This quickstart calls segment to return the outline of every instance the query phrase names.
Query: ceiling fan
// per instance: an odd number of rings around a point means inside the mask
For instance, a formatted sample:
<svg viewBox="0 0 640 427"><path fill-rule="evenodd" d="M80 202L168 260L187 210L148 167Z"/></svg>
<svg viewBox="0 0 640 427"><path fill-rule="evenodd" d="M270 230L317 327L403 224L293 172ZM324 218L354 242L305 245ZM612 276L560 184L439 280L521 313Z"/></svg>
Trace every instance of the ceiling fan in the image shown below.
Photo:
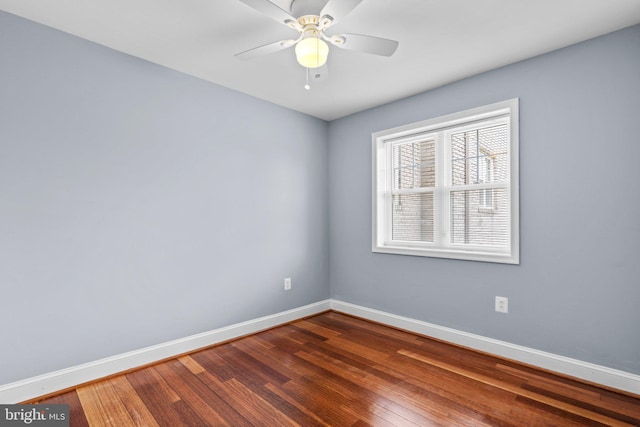
<svg viewBox="0 0 640 427"><path fill-rule="evenodd" d="M235 57L245 60L279 51L294 46L297 60L299 64L308 69L320 68L326 63L329 52L329 47L327 42L339 48L384 56L392 56L398 46L398 41L371 36L356 34L346 34L330 35L326 34L326 30L357 7L363 0L292 0L290 7L290 11L286 11L277 5L268 0L239 0L267 16L297 31L300 35L295 39L281 40L261 46L236 54Z"/></svg>

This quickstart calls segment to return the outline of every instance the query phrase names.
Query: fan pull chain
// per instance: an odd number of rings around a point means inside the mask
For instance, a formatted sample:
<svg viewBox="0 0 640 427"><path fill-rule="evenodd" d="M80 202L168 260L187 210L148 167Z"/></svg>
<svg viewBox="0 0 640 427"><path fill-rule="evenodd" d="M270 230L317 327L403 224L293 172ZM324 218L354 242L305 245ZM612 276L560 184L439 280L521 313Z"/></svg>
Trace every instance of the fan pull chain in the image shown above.
<svg viewBox="0 0 640 427"><path fill-rule="evenodd" d="M306 72L306 83L304 87L306 90L310 90L311 87L309 83L309 68L305 68Z"/></svg>

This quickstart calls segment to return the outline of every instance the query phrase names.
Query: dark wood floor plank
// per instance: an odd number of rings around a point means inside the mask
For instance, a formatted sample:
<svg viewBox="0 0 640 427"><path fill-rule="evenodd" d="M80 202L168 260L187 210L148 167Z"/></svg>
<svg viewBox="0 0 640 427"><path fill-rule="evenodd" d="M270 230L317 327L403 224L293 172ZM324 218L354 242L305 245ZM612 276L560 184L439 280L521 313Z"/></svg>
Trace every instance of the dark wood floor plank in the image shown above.
<svg viewBox="0 0 640 427"><path fill-rule="evenodd" d="M238 376L225 381L220 381L217 377L210 373L201 365L190 357L186 356L178 359L190 372L194 374L205 384L231 406L248 421L254 425L264 423L271 425L298 425L285 415L279 409L263 399L261 393L257 393L253 390L260 390L264 384L261 380L255 381L253 376L249 376L249 383L254 386L252 390L240 381ZM276 372L247 355L235 349L230 345L226 345L217 350L225 349L227 353L222 352L221 358L228 357L231 351L232 362L235 366L242 359L240 374L245 374L244 369L248 369L255 375L258 371L265 370L280 379Z"/></svg>
<svg viewBox="0 0 640 427"><path fill-rule="evenodd" d="M357 318L355 321L356 323L360 321L358 319ZM486 358L486 356L480 355L482 357ZM485 368L487 367L483 368L483 369L487 369ZM464 350L467 351L468 353L468 350ZM495 369L494 370L495 372Z"/></svg>
<svg viewBox="0 0 640 427"><path fill-rule="evenodd" d="M206 415L194 408L194 406L188 404L181 399L171 405L173 410L179 415L182 422L187 426L209 426L226 425L226 424L212 419L206 417ZM166 427L172 426L167 422Z"/></svg>
<svg viewBox="0 0 640 427"><path fill-rule="evenodd" d="M181 399L188 406L203 419L212 425L247 426L251 424L235 410L235 408L222 399L214 390L212 390L176 359L156 366L160 374L167 379Z"/></svg>
<svg viewBox="0 0 640 427"><path fill-rule="evenodd" d="M233 343L257 359L267 364L271 364L280 372L293 379L279 387L268 383L265 387L297 408L303 409L306 414L326 425L350 425L358 420L351 418L339 408L348 400L343 394L324 384L324 379L311 377L316 373L309 372L299 359L294 355L275 346L271 350L266 352L252 340ZM291 344L285 343L287 347Z"/></svg>
<svg viewBox="0 0 640 427"><path fill-rule="evenodd" d="M360 343L353 341L352 341L342 336L330 339L326 342L337 347L343 348L354 354L359 354L368 360L372 363L377 363L382 364L386 363L393 354L389 354L383 349L367 347L367 343Z"/></svg>
<svg viewBox="0 0 640 427"><path fill-rule="evenodd" d="M296 420L302 426L311 426L318 427L331 425L326 422L316 413L302 402L298 401L283 390L281 386L279 387L272 384L266 384L265 389L269 391L272 395L277 397L282 402L286 402L291 408L295 408L295 413L302 414L303 419L298 419L295 415L291 418ZM294 413L290 409L289 413ZM284 406L282 403L280 407Z"/></svg>
<svg viewBox="0 0 640 427"><path fill-rule="evenodd" d="M76 391L74 390L41 401L35 403L64 404L69 405L69 418L71 427L90 427Z"/></svg>
<svg viewBox="0 0 640 427"><path fill-rule="evenodd" d="M511 413L512 403L515 398L513 394L498 388L491 387L467 377L459 375L454 372L444 370L437 366L425 367L423 361L409 359L401 360L402 355L393 359L394 370L401 370L406 374L403 388L410 388L407 384L430 392L430 399L436 400L436 395L444 398L449 406L453 409L461 411L460 407L467 408L486 414L492 414L498 416Z"/></svg>
<svg viewBox="0 0 640 427"><path fill-rule="evenodd" d="M232 368L217 352L222 346L216 348L216 352L208 351L200 351L191 355L191 358L198 362L202 366L210 373L216 376L220 381L227 381L234 377L234 373Z"/></svg>
<svg viewBox="0 0 640 427"><path fill-rule="evenodd" d="M287 326L270 331L274 335L278 336L284 339L283 343L284 342L290 342L294 345L304 345L305 343L312 342L324 341L326 338L305 332L302 328L295 327L295 325L285 325Z"/></svg>
<svg viewBox="0 0 640 427"><path fill-rule="evenodd" d="M206 372L202 372L199 376L202 382L206 384L228 403L233 406L236 411L250 423L253 425L293 426L297 424L278 409L267 402L259 395L251 390L234 378L224 382L219 381L216 377Z"/></svg>
<svg viewBox="0 0 640 427"><path fill-rule="evenodd" d="M321 369L289 353L296 348L302 348L302 342L297 342L289 337L281 335L278 339L279 344L288 349L288 352L276 346L268 352L261 352L258 348L247 345L243 346L243 350L255 357L268 363L276 364L280 370L294 379L284 384L281 389L287 393L289 397L295 399L307 407L311 406L313 412L330 425L348 425L349 420L344 418L345 412L340 410L340 407L357 405L364 396L360 395L350 394L348 390L338 387L333 382L333 378ZM316 406L313 399L321 396L326 408ZM289 356L293 358L287 362L281 363ZM287 365L295 365L295 370L291 370ZM302 391L311 391L311 394L299 392ZM318 415L318 409L324 409Z"/></svg>
<svg viewBox="0 0 640 427"><path fill-rule="evenodd" d="M404 355L431 365L435 365L442 369L458 374L464 377L471 378L477 381L482 382L490 386L505 390L526 398L537 401L543 404L557 408L572 414L576 415L602 423L606 425L624 426L629 424L592 411L587 409L578 407L542 394L531 392L523 388L513 387L497 381L493 378L474 373L454 365L443 363L424 355L420 355L409 351L401 351L400 353Z"/></svg>
<svg viewBox="0 0 640 427"><path fill-rule="evenodd" d="M37 402L46 404L63 403L71 405L71 427L158 425L164 427L229 425L308 426L494 426L514 427L607 425L611 426L640 425L640 398L605 389L514 362L335 312L328 312L276 328L88 385Z"/></svg>
<svg viewBox="0 0 640 427"><path fill-rule="evenodd" d="M398 421L403 420L404 423L426 424L435 422L436 418L432 416L431 412L417 406L405 404L406 395L401 399L396 399L390 389L380 386L373 377L359 376L354 372L350 374L342 370L339 364L305 352L300 352L299 356L337 377L330 383L337 387L338 385L348 392L347 397L357 404L350 406L350 411L366 421L377 423L375 419L369 419L368 414L378 418L382 418L388 421L394 419Z"/></svg>
<svg viewBox="0 0 640 427"><path fill-rule="evenodd" d="M230 366L234 373L234 377L247 377L247 381L259 381L263 384L269 383L284 384L292 378L282 374L268 365L256 359L250 355L244 352L232 343L223 347L219 353L220 357Z"/></svg>
<svg viewBox="0 0 640 427"><path fill-rule="evenodd" d="M287 383L280 388L284 393L314 414L328 425L333 426L352 425L358 421L358 417L343 410L344 406L353 403L341 394L337 393L325 384L318 384L311 380L302 378Z"/></svg>
<svg viewBox="0 0 640 427"><path fill-rule="evenodd" d="M607 390L604 390L601 395L600 400L604 408L610 409L622 414L636 418L640 417L640 399L636 399L631 397L614 393Z"/></svg>
<svg viewBox="0 0 640 427"><path fill-rule="evenodd" d="M338 331L342 334L351 336L358 335L370 336L379 338L390 341L399 346L418 346L422 344L419 336L396 329L387 327L380 327L381 325L347 316L337 315L339 316L329 316L310 319L310 323L316 320L327 327L331 327L333 331Z"/></svg>
<svg viewBox="0 0 640 427"><path fill-rule="evenodd" d="M567 426L571 425L580 426L589 426L598 427L618 425L618 424L603 423L592 419L587 418L575 413L565 411L565 410L554 405L548 405L536 399L531 399L524 396L519 396L515 399L518 403L526 403L528 411L534 408L545 414L542 416L546 419L546 415L553 415L562 420L561 423L551 424L549 425L558 425Z"/></svg>
<svg viewBox="0 0 640 427"><path fill-rule="evenodd" d="M634 416L630 416L618 411L612 410L601 405L590 403L580 397L567 396L557 392L552 391L545 387L544 388L529 384L524 384L523 389L534 392L539 395L543 395L556 401L566 403L576 407L603 415L607 417L618 419L631 425L640 426L640 418Z"/></svg>
<svg viewBox="0 0 640 427"><path fill-rule="evenodd" d="M171 389L164 379L156 373L155 369L151 368L146 368L125 375L129 381L147 407L152 409L156 419L159 425L168 427L173 426L178 427L191 425L195 425L194 421L200 420L195 414L180 412L180 406L173 405L181 400L179 396Z"/></svg>
<svg viewBox="0 0 640 427"><path fill-rule="evenodd" d="M294 404L288 399L284 399L280 393L275 393L273 385L269 382L265 383L259 380L256 381L251 375L243 375L232 378L239 381L252 392L268 403L282 412L287 414L290 418L300 425L307 426L318 426L324 424L318 419L299 405ZM266 365L267 363L274 364L274 360L260 357L264 355L265 349L258 346L258 350L255 354L261 359L260 363ZM205 376L203 380L211 384L215 382ZM290 380L287 377L287 381L278 381L273 384L279 385ZM209 361L200 357L200 359L205 361L205 366ZM215 376L211 372L207 372L207 375ZM239 345L240 350L245 346ZM250 351L246 354L250 355L252 352ZM209 387L216 387L214 384Z"/></svg>
<svg viewBox="0 0 640 427"><path fill-rule="evenodd" d="M399 423L426 425L436 423L437 417L432 416L432 406L427 411L419 405L415 405L416 401L411 401L411 394L406 390L401 394L396 393L393 384L389 385L383 381L379 381L377 376L362 371L354 367L350 367L342 361L318 352L298 352L298 356L345 380L345 382L341 382L342 387L352 389L354 399L358 400L359 396L368 396L368 399L363 401L366 410L371 411L376 417L389 421L394 420ZM353 410L353 414L359 414L361 418L366 420L366 414ZM444 416L447 412L443 409L439 416Z"/></svg>
<svg viewBox="0 0 640 427"><path fill-rule="evenodd" d="M312 340L317 341L324 341L328 339L328 338L314 332L314 331L307 328L304 328L299 325L293 324L287 326L290 326L288 327L296 331L306 335L310 337Z"/></svg>
<svg viewBox="0 0 640 427"><path fill-rule="evenodd" d="M516 404L516 395L507 391L496 388L457 374L447 371L438 372L439 367L432 371L422 370L417 361L407 360L400 362L394 360L393 365L401 366L408 375L403 389L410 389L412 386L429 393L423 397L431 402L440 399L447 399L453 413L463 413L464 419L469 417L464 408L473 411L473 415L481 419L485 419L495 425L528 426L532 425L559 426L564 425L564 419L539 409Z"/></svg>
<svg viewBox="0 0 640 427"><path fill-rule="evenodd" d="M424 391L416 388L402 387L401 393L395 393L394 388L386 388L382 386L377 388L369 389L365 385L371 386L376 380L375 376L364 376L356 374L351 377L351 381L340 381L340 375L332 376L333 368L340 372L339 360L319 362L317 358L313 364L325 370L321 374L321 378L325 378L330 381L331 386L349 392L346 397L357 402L361 401L365 402L365 406L369 411L380 408L380 406L391 405L391 400L397 404L396 408L404 407L404 412L398 414L409 419L413 419L425 425L434 424L436 419L446 419L453 413L457 413L458 421L464 418L471 424L478 424L480 419L487 416L462 405L458 405L454 402L432 394L426 400ZM297 356L310 361L303 351ZM342 369L342 376L347 377L349 369ZM352 412L357 413L358 404L352 406ZM312 373L305 376L312 378ZM366 415L360 414L366 419Z"/></svg>
<svg viewBox="0 0 640 427"><path fill-rule="evenodd" d="M150 410L144 403L131 384L128 380L126 376L118 376L108 380L108 384L110 385L115 396L119 399L136 426L154 427L158 427L159 425Z"/></svg>
<svg viewBox="0 0 640 427"><path fill-rule="evenodd" d="M329 339L338 335L340 335L340 332L334 330L323 326L313 321L313 318L299 320L295 323L299 328L305 329L314 333L326 339Z"/></svg>
<svg viewBox="0 0 640 427"><path fill-rule="evenodd" d="M473 398L474 405L461 405L450 397L454 396L457 400L460 395L432 386L440 381L434 375L433 380L424 382L421 387L398 378L399 376L406 377L398 371L387 371L366 369L360 371L352 362L345 365L342 357L335 359L328 354L319 351L314 353L315 357L324 359L324 367L349 378L354 382L368 387L397 404L396 408L404 407L406 411L404 415L418 411L430 418L434 414L442 418L451 413L457 413L460 418L474 419L476 423L494 413L501 406L497 403L505 400L504 395L497 399L492 399L466 385L458 385L448 382L447 386L463 391ZM477 410L478 402L486 401L482 411ZM507 399L504 409L507 413L511 408ZM388 401L384 398L380 398L377 403ZM390 376L397 380L389 381ZM491 419L499 419L492 416Z"/></svg>

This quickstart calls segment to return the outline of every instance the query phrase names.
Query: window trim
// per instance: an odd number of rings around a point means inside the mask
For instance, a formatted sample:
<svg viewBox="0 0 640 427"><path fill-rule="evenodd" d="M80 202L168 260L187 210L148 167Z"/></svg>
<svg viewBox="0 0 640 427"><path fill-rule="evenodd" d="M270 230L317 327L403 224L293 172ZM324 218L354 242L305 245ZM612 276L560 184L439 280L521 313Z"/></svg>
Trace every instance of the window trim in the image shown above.
<svg viewBox="0 0 640 427"><path fill-rule="evenodd" d="M513 264L519 264L519 98L515 98L499 102L398 127L372 133L372 253L382 253L480 261ZM392 143L416 141L434 137L439 139L438 134L449 133L453 130L496 119L498 120L508 118L510 133L510 154L509 158L510 178L509 182L510 200L510 240L508 250L503 252L488 251L484 248L462 247L449 243L440 246L430 243L414 243L385 241L391 220L390 216L385 210L392 203L384 198L392 197L387 172L391 166L391 156L387 153ZM439 153L443 148L443 141L436 139L436 185L434 194L444 191L444 165L448 153ZM448 226L443 215L437 214L434 224L434 233L439 233L443 228ZM441 212L439 206L434 206L434 212Z"/></svg>

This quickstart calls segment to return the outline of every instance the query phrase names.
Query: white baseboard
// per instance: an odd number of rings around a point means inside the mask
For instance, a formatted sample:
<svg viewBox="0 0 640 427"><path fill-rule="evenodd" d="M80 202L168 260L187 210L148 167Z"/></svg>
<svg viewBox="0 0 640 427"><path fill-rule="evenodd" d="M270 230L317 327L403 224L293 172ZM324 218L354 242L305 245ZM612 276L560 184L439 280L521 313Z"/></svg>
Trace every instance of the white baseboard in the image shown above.
<svg viewBox="0 0 640 427"><path fill-rule="evenodd" d="M222 342L267 329L305 317L313 315L330 309L330 299L312 304L221 328L114 356L30 378L0 386L0 403L5 404L17 403L33 399L38 397L122 372Z"/></svg>
<svg viewBox="0 0 640 427"><path fill-rule="evenodd" d="M420 334L524 363L616 389L640 395L640 375L630 373L582 361L525 347L421 321L388 313L381 311L336 300L331 300L331 308L336 311L352 315Z"/></svg>
<svg viewBox="0 0 640 427"><path fill-rule="evenodd" d="M535 366L620 390L640 395L640 376L626 372L469 333L337 300L326 300L312 304L176 340L91 362L0 386L0 403L7 404L25 401L142 366L246 335L251 334L331 309L402 329Z"/></svg>

